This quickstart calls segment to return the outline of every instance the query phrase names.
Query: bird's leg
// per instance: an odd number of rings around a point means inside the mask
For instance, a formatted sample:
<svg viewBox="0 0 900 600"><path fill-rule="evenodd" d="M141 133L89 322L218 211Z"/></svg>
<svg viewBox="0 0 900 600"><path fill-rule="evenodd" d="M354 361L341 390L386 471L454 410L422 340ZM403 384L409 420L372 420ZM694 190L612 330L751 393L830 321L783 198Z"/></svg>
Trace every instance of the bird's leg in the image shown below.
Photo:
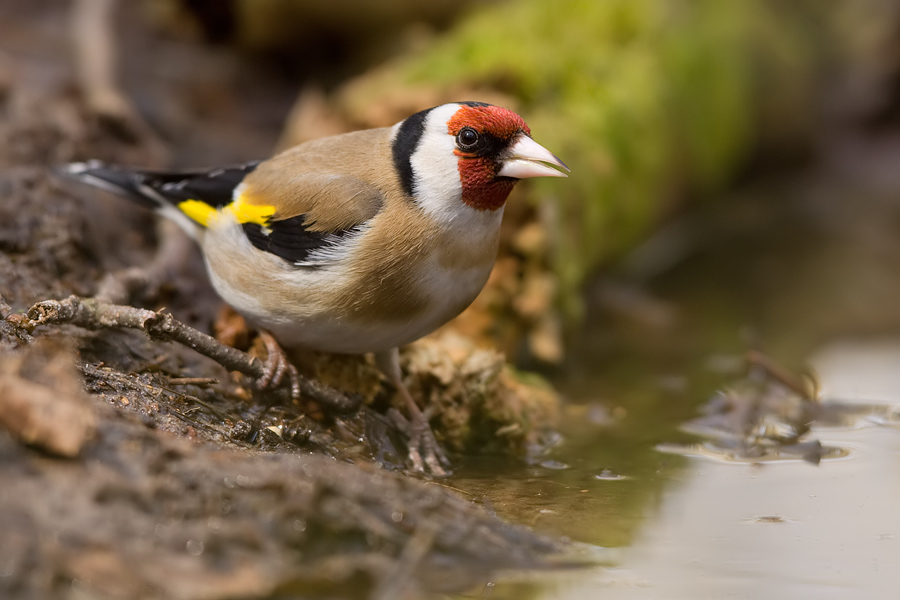
<svg viewBox="0 0 900 600"><path fill-rule="evenodd" d="M404 384L399 380L394 382L401 396L405 402L410 416L409 439L409 450L410 456L414 463L418 460L418 469L422 470L421 465L423 460L430 473L436 476L445 476L449 473L444 469L449 466L449 460L435 438L430 425L416 402Z"/></svg>
<svg viewBox="0 0 900 600"><path fill-rule="evenodd" d="M298 371L290 361L284 351L272 335L264 330L259 330L259 336L266 348L267 356L264 365L264 372L262 377L258 379L257 384L260 390L268 390L277 388L287 375L290 381L291 397L295 400L300 397L300 379Z"/></svg>
<svg viewBox="0 0 900 600"><path fill-rule="evenodd" d="M435 438L429 423L416 402L402 381L399 363L399 354L396 348L391 350L375 354L376 363L395 387L406 405L409 416L408 439L408 447L409 457L415 470L424 472L427 465L427 471L436 476L444 476L448 475L447 469L450 465L449 460Z"/></svg>

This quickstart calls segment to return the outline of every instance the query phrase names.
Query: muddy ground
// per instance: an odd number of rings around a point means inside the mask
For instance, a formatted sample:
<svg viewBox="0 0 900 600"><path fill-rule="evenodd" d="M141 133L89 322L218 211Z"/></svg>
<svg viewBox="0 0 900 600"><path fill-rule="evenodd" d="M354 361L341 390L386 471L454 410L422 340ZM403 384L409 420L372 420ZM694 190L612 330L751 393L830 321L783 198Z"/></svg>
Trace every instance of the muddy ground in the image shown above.
<svg viewBox="0 0 900 600"><path fill-rule="evenodd" d="M262 400L246 379L176 343L155 341L138 331L115 328L87 329L64 324L33 327L23 315L35 301L97 294L107 276L131 266L152 264L162 253L181 257L162 264L158 279L127 294L129 304L170 312L183 322L210 332L222 305L206 282L199 254L128 203L78 190L52 172L54 166L90 157L142 165L179 164L193 147L213 161L239 160L241 151L262 153L279 132L272 126L259 133L258 111L240 109L247 99L219 99L205 114L215 121L224 110L248 116L218 129L213 141L196 142L205 123L185 121L184 114L161 115L159 106L183 107L192 90L183 90L148 112L154 125L104 113L85 100L66 61L65 12L53 3L22 4L2 2L4 50L0 62L0 323L0 596L7 598L103 598L408 597L423 591L466 590L483 583L495 569L545 567L561 564L571 547L501 521L478 503L461 497L436 482L403 473L403 436L385 415L385 394L351 414L337 416L315 405ZM213 50L200 57L224 69L237 68ZM145 37L125 35L128 45L148 43ZM143 86L151 96L171 86ZM242 139L240 152L227 142ZM142 54L152 64L153 51Z"/></svg>

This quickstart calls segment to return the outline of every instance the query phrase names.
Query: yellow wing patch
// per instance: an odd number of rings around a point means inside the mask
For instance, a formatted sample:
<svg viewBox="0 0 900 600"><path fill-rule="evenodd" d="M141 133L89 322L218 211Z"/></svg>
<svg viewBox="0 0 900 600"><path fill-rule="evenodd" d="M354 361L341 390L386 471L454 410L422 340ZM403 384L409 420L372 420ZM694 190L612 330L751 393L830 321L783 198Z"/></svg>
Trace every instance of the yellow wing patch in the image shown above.
<svg viewBox="0 0 900 600"><path fill-rule="evenodd" d="M240 196L236 200L224 208L231 212L240 223L255 223L264 226L268 223L269 219L275 214L276 210L274 206L251 204L245 201Z"/></svg>
<svg viewBox="0 0 900 600"><path fill-rule="evenodd" d="M241 198L221 208L223 212L231 213L239 223L254 223L265 226L276 211L275 207L266 205L255 205L244 202ZM209 227L211 223L220 210L202 200L190 199L180 202L177 206L184 214L204 227Z"/></svg>
<svg viewBox="0 0 900 600"><path fill-rule="evenodd" d="M202 201L193 199L189 199L178 203L177 207L187 216L201 225L207 227L212 217L217 212L216 208Z"/></svg>

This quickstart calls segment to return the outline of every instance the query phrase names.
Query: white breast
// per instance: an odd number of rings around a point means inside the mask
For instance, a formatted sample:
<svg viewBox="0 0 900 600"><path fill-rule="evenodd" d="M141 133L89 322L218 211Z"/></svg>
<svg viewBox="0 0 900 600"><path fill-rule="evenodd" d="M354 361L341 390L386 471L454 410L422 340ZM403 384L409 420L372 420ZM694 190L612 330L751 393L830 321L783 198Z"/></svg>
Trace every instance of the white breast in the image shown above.
<svg viewBox="0 0 900 600"><path fill-rule="evenodd" d="M368 321L352 318L335 310L326 303L299 301L292 305L290 314L254 310L252 306L235 307L259 326L268 329L287 347L296 346L329 352L354 354L381 351L408 344L430 333L456 316L476 298L489 277L492 264L464 270L447 269L441 266L439 257L433 256L421 265L418 278L419 291L429 298L429 310L402 321ZM291 278L292 285L309 290L320 287L322 276L330 277L330 285L339 286L342 274L332 272L329 276L319 271L314 276L303 271L296 271ZM217 285L217 289L225 296L229 292ZM301 294L308 299L311 294Z"/></svg>
<svg viewBox="0 0 900 600"><path fill-rule="evenodd" d="M220 223L206 231L203 244L212 283L221 297L256 326L268 330L285 346L352 354L381 351L407 344L433 331L453 318L476 298L489 277L496 249L496 236L502 212L467 214L464 210L445 231L452 239L471 247L484 246L483 260L465 265L456 263L441 253L442 244L436 244L429 255L416 261L409 279L417 286L416 293L427 298L428 310L401 321L364 320L347 313L333 302L337 291L348 290L353 294L353 254L365 250L365 235L352 238L327 266L315 268L299 268L280 258L253 247L236 222Z"/></svg>

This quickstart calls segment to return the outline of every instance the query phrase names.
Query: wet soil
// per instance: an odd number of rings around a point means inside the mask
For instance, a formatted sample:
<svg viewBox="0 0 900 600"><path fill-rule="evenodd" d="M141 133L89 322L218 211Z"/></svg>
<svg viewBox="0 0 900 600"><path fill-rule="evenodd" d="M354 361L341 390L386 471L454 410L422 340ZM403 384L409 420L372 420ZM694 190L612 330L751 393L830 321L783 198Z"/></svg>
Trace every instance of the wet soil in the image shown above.
<svg viewBox="0 0 900 600"><path fill-rule="evenodd" d="M152 341L140 332L114 329L88 330L66 325L28 329L19 315L40 299L95 295L105 275L132 265L151 262L165 237L148 215L118 200L82 195L54 174L53 166L90 157L151 166L167 163L167 144L90 110L73 86L71 73L59 65L64 43L46 31L63 32L64 13L50 3L15 14L0 29L6 42L0 68L0 318L0 355L0 595L6 598L158 598L349 597L396 598L425 591L461 591L484 582L495 569L547 567L562 563L568 544L507 523L476 502L460 497L439 483L395 472L402 461L395 425L371 407L340 418L310 406L266 404L253 395L247 382L183 346ZM221 305L206 281L198 252L188 249L159 286L131 300L138 305L167 309L182 321L208 331ZM218 154L247 152L250 156L204 156L208 162L265 155L278 132L242 134L257 123L252 116L217 131ZM166 108L185 106L169 86L143 87L163 96L149 115L172 127L183 151L203 123L159 116ZM12 31L32 16L42 23L32 41ZM228 63L212 49L204 59ZM152 54L145 54L144 70L154 70ZM234 110L226 101L209 110ZM15 3L2 3L0 10L7 14Z"/></svg>
<svg viewBox="0 0 900 600"><path fill-rule="evenodd" d="M563 546L524 529L512 527L440 486L311 453L264 452L193 440L192 427L183 424L179 435L156 416L172 409L172 398L158 396L154 412L122 409L136 393L125 394L83 394L66 346L42 340L17 353L20 368L0 379L8 392L14 378L53 392L57 405L73 404L91 423L76 456L65 457L41 440L22 442L20 429L0 428L0 510L4 535L0 539L0 585L5 597L40 598L69 597L74 587L93 597L143 598L324 597L391 597L417 589L461 590L499 567L548 566L547 557L558 553ZM71 377L46 377L50 370L70 371ZM71 418L54 426L63 431L76 425ZM53 415L42 414L45 429Z"/></svg>

